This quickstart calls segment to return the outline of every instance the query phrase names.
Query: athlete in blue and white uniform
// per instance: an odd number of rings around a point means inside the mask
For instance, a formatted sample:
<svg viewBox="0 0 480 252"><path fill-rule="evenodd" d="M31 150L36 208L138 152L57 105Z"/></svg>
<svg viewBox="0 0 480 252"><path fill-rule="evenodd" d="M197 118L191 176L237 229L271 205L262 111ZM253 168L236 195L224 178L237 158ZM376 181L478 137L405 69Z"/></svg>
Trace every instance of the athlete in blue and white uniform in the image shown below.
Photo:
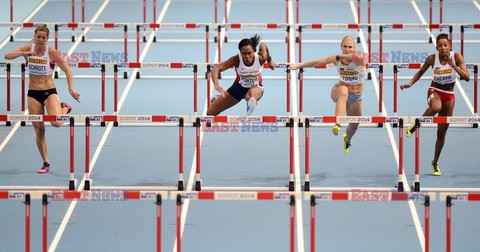
<svg viewBox="0 0 480 252"><path fill-rule="evenodd" d="M443 33L438 35L436 39L436 46L437 52L427 57L425 62L419 70L413 77L408 84L404 84L400 86L401 89L410 88L417 82L431 66L433 70L433 78L430 86L427 92L427 102L429 106L423 114L423 116L433 116L437 114L440 116L452 116L455 103L454 87L457 79L457 74L464 80L469 81L470 77L462 56L463 55L451 51L451 47L448 35ZM433 175L437 176L441 176L441 172L438 163L439 158L445 142L445 139L449 124L438 124L437 133L437 140L436 140L434 157L431 164ZM410 137L415 130L415 125L411 124L406 131L407 137Z"/></svg>
<svg viewBox="0 0 480 252"><path fill-rule="evenodd" d="M214 87L220 94L215 96L207 112L207 115L217 115L229 108L235 105L243 99L247 101L247 115L251 115L257 104L263 94L262 75L263 63L268 62L269 67L273 70L276 65L269 55L268 48L265 43L260 43L260 37L256 34L254 37L242 39L239 43L238 47L240 51L238 55L233 56L227 60L215 66L211 72ZM236 78L234 82L228 90L224 91L218 82L218 74L233 67L236 73ZM259 51L257 54L256 49L259 44Z"/></svg>
<svg viewBox="0 0 480 252"><path fill-rule="evenodd" d="M305 62L294 65L290 65L288 69L293 70L309 67L314 67L320 65L333 64L335 65L340 76L339 81L332 87L331 94L331 99L336 103L335 112L335 116L344 116L345 112L349 116L362 116L362 104L363 84L365 77L365 63L363 54L359 52L355 52L355 40L350 36L345 36L340 43L342 54L330 56L325 58ZM343 145L344 152L348 154L351 146L350 142L358 127L358 123L349 123L345 134L342 135ZM337 124L332 127L332 131L334 135L338 135L341 129L340 124Z"/></svg>
<svg viewBox="0 0 480 252"><path fill-rule="evenodd" d="M28 108L30 115L41 115L45 114L44 107L49 115L65 115L71 111L71 106L66 103L60 103L52 76L55 63L65 72L69 92L74 99L80 102L80 94L75 91L73 87L73 75L71 70L67 63L63 60L59 52L47 45L49 34L49 29L45 26L38 26L35 30L34 37L32 45L26 45L9 52L4 55L5 59L10 60L23 56L26 60L26 66L29 73ZM45 173L49 171L50 167L47 143L45 136L45 126L43 122L33 122L36 135L36 143L44 163L42 167L37 171L40 173ZM51 126L60 127L64 122L51 122Z"/></svg>

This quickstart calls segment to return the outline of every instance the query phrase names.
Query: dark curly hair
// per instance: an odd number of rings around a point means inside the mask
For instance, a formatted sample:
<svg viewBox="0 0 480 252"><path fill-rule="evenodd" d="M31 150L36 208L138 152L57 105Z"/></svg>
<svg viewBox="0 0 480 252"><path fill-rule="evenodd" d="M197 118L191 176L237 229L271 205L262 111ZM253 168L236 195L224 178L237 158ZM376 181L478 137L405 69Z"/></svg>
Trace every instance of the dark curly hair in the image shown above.
<svg viewBox="0 0 480 252"><path fill-rule="evenodd" d="M242 47L250 45L253 49L256 53L256 49L259 44L261 37L257 34L254 35L254 36L250 38L246 38L241 40L238 45L238 49L241 50Z"/></svg>

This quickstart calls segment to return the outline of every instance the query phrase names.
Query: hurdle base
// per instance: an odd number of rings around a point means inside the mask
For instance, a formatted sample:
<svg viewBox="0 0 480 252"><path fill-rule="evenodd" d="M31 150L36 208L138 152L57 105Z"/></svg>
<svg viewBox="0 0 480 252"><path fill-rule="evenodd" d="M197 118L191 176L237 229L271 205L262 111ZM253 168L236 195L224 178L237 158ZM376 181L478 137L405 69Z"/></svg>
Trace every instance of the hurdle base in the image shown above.
<svg viewBox="0 0 480 252"><path fill-rule="evenodd" d="M473 126L473 128L478 128L478 123L474 123Z"/></svg>
<svg viewBox="0 0 480 252"><path fill-rule="evenodd" d="M183 191L184 189L184 181L179 180L178 183L178 191Z"/></svg>
<svg viewBox="0 0 480 252"><path fill-rule="evenodd" d="M146 40L146 36L143 36L143 41L145 44Z"/></svg>
<svg viewBox="0 0 480 252"><path fill-rule="evenodd" d="M413 191L416 192L420 192L420 182L414 182L414 186Z"/></svg>
<svg viewBox="0 0 480 252"><path fill-rule="evenodd" d="M114 125L113 123L114 127L118 127L118 121L114 121Z"/></svg>
<svg viewBox="0 0 480 252"><path fill-rule="evenodd" d="M310 191L310 185L309 181L305 181L304 187L304 191Z"/></svg>
<svg viewBox="0 0 480 252"><path fill-rule="evenodd" d="M372 73L368 72L367 79L370 80L372 79L371 74Z"/></svg>
<svg viewBox="0 0 480 252"><path fill-rule="evenodd" d="M128 79L128 72L126 71L124 71L123 79Z"/></svg>
<svg viewBox="0 0 480 252"><path fill-rule="evenodd" d="M71 42L75 42L76 39L74 35L72 35L71 40Z"/></svg>
<svg viewBox="0 0 480 252"><path fill-rule="evenodd" d="M398 192L403 192L404 190L403 182L399 181L398 183L397 190L398 188Z"/></svg>
<svg viewBox="0 0 480 252"><path fill-rule="evenodd" d="M201 191L201 181L196 181L195 184L195 191Z"/></svg>
<svg viewBox="0 0 480 252"><path fill-rule="evenodd" d="M12 34L10 37L10 42L13 42L14 40L14 38Z"/></svg>
<svg viewBox="0 0 480 252"><path fill-rule="evenodd" d="M299 37L297 35L295 41L297 43L299 43Z"/></svg>
<svg viewBox="0 0 480 252"><path fill-rule="evenodd" d="M214 37L214 42L217 43L217 36Z"/></svg>
<svg viewBox="0 0 480 252"><path fill-rule="evenodd" d="M156 44L157 40L156 36L155 35L153 38L153 42L155 42Z"/></svg>
<svg viewBox="0 0 480 252"><path fill-rule="evenodd" d="M5 123L6 126L11 126L11 121L6 121L6 125Z"/></svg>
<svg viewBox="0 0 480 252"><path fill-rule="evenodd" d="M393 123L392 127L393 125L393 128L397 128L398 127L398 123Z"/></svg>
<svg viewBox="0 0 480 252"><path fill-rule="evenodd" d="M140 73L138 70L136 74L136 79L140 79Z"/></svg>
<svg viewBox="0 0 480 252"><path fill-rule="evenodd" d="M59 74L58 76L58 71L55 71L54 74L54 79L58 79L59 77L58 78Z"/></svg>
<svg viewBox="0 0 480 252"><path fill-rule="evenodd" d="M91 185L90 180L86 180L85 182L84 189L85 190L89 191L91 187Z"/></svg>
<svg viewBox="0 0 480 252"><path fill-rule="evenodd" d="M69 183L69 190L75 190L75 181L74 180L70 180Z"/></svg>
<svg viewBox="0 0 480 252"><path fill-rule="evenodd" d="M378 123L377 127L379 128L383 128L383 123Z"/></svg>
<svg viewBox="0 0 480 252"><path fill-rule="evenodd" d="M100 123L101 127L105 127L106 125L107 124L103 121Z"/></svg>
<svg viewBox="0 0 480 252"><path fill-rule="evenodd" d="M21 121L21 125L22 127L26 126L26 122L25 121Z"/></svg>
<svg viewBox="0 0 480 252"><path fill-rule="evenodd" d="M295 190L294 181L289 181L289 186L288 184L289 191L294 191Z"/></svg>
<svg viewBox="0 0 480 252"><path fill-rule="evenodd" d="M357 42L358 44L361 43L360 37L357 37Z"/></svg>
<svg viewBox="0 0 480 252"><path fill-rule="evenodd" d="M228 41L228 37L226 35L224 38L224 42L227 43Z"/></svg>
<svg viewBox="0 0 480 252"><path fill-rule="evenodd" d="M429 37L429 43L433 43L432 37Z"/></svg>

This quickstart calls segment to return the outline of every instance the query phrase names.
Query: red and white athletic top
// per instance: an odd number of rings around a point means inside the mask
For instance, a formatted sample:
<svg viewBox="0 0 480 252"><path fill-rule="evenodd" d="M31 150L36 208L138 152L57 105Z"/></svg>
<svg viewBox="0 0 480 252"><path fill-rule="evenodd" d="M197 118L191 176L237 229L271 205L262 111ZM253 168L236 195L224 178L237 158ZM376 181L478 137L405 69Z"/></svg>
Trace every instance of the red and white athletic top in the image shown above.
<svg viewBox="0 0 480 252"><path fill-rule="evenodd" d="M31 56L27 57L26 64L29 74L36 75L51 75L55 66L55 63L51 62L49 55L49 48L50 47L46 46L45 54L42 56ZM31 51L34 51L35 44L32 44Z"/></svg>
<svg viewBox="0 0 480 252"><path fill-rule="evenodd" d="M344 83L346 85L356 85L361 84L364 82L365 76L365 66L360 66L356 63L352 62L351 61L349 65L343 65L340 60L335 63L338 72L340 76L340 81Z"/></svg>
<svg viewBox="0 0 480 252"><path fill-rule="evenodd" d="M437 51L435 54L435 59L433 69L433 81L438 84L443 85L452 83L456 81L457 75L457 74L454 68L447 63L447 64L443 65L440 63L439 54ZM455 54L454 52L450 52L450 57L452 60L455 65Z"/></svg>
<svg viewBox="0 0 480 252"><path fill-rule="evenodd" d="M242 87L249 88L256 86L260 84L262 80L262 76L261 72L263 68L259 61L259 57L257 53L254 54L254 62L252 66L246 66L243 61L241 54L240 53L238 54L239 58L239 67L235 68L236 76L236 82L238 82Z"/></svg>

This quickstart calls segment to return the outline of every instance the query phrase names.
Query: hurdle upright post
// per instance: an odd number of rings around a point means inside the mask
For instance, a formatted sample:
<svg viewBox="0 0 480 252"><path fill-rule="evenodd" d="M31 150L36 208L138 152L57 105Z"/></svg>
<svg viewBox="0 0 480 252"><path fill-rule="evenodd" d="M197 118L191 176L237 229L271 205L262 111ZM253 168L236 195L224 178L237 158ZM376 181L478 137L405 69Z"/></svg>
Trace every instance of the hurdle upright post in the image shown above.
<svg viewBox="0 0 480 252"><path fill-rule="evenodd" d="M451 252L451 213L452 199L450 195L449 194L446 198L446 250L447 252Z"/></svg>
<svg viewBox="0 0 480 252"><path fill-rule="evenodd" d="M82 0L82 23L85 23L85 0ZM86 27L82 27L82 36L81 41L84 42L85 42L85 34L83 33L85 28Z"/></svg>
<svg viewBox="0 0 480 252"><path fill-rule="evenodd" d="M290 252L295 252L295 195L290 195Z"/></svg>
<svg viewBox="0 0 480 252"><path fill-rule="evenodd" d="M179 176L178 187L178 191L183 191L184 189L184 180L183 176L184 166L183 160L184 150L184 119L182 116L179 120Z"/></svg>
<svg viewBox="0 0 480 252"><path fill-rule="evenodd" d="M382 116L383 108L383 72L383 65L379 65L379 115ZM378 127L383 127L383 123L378 123ZM382 57L381 55L380 57Z"/></svg>
<svg viewBox="0 0 480 252"><path fill-rule="evenodd" d="M194 88L193 97L193 105L194 115L197 115L198 109L197 105L198 101L197 101L198 83L198 67L196 63L193 67L193 90Z"/></svg>
<svg viewBox="0 0 480 252"><path fill-rule="evenodd" d="M300 116L302 116L303 112L303 100L304 78L304 69L300 67L299 74L299 109Z"/></svg>
<svg viewBox="0 0 480 252"><path fill-rule="evenodd" d="M118 65L116 64L114 64L114 113L117 114L118 110Z"/></svg>
<svg viewBox="0 0 480 252"><path fill-rule="evenodd" d="M105 102L106 98L106 69L105 64L102 64L101 67L101 110L103 115L105 115L106 107Z"/></svg>
<svg viewBox="0 0 480 252"><path fill-rule="evenodd" d="M460 29L461 31L460 37L461 35L460 42L460 49L462 57L464 57L464 25L461 25Z"/></svg>
<svg viewBox="0 0 480 252"><path fill-rule="evenodd" d="M199 117L197 117L194 125L196 128L196 167L195 186L195 190L197 191L201 191L201 184L200 173L201 163L200 159L201 155L201 146L200 137L201 121Z"/></svg>
<svg viewBox="0 0 480 252"><path fill-rule="evenodd" d="M7 114L9 114L11 110L10 108L10 104L11 80L11 64L9 63L7 63L6 68L6 85L7 85L6 89L7 101L6 100L7 106ZM11 126L11 122L7 120L6 122L6 126Z"/></svg>
<svg viewBox="0 0 480 252"><path fill-rule="evenodd" d="M30 210L31 198L29 193L28 192L25 196L25 250L26 252L30 252L30 215L31 217Z"/></svg>
<svg viewBox="0 0 480 252"><path fill-rule="evenodd" d="M478 116L478 65L475 65L474 68L474 115L477 116ZM475 127L475 124L474 127L478 128L478 124L477 123Z"/></svg>
<svg viewBox="0 0 480 252"><path fill-rule="evenodd" d="M207 66L206 78L207 90L207 110L210 106L211 101L211 93L210 89L211 89L210 85L211 77L211 67L209 63Z"/></svg>
<svg viewBox="0 0 480 252"><path fill-rule="evenodd" d="M75 122L74 117L70 117L70 161L70 175L69 186L69 190L75 190L75 186L74 167L74 120Z"/></svg>
<svg viewBox="0 0 480 252"><path fill-rule="evenodd" d="M42 196L42 250L43 252L47 252L48 248L48 198L46 193L45 192Z"/></svg>
<svg viewBox="0 0 480 252"><path fill-rule="evenodd" d="M156 9L157 5L156 0L153 0L153 23L156 23ZM157 42L156 35L156 30L158 29L154 28L153 29L154 33L153 42Z"/></svg>
<svg viewBox="0 0 480 252"><path fill-rule="evenodd" d="M181 221L182 203L182 196L179 194L177 194L176 201L176 206L177 204L176 211L176 223L177 223L176 228L177 244L176 242L177 248L177 252L181 252Z"/></svg>
<svg viewBox="0 0 480 252"><path fill-rule="evenodd" d="M56 23L54 26L54 44L55 50L58 50L58 26Z"/></svg>
<svg viewBox="0 0 480 252"><path fill-rule="evenodd" d="M86 134L85 135L86 139L85 144L85 180L84 189L88 191L89 189L90 191L90 181L89 174L90 168L89 170L90 158L90 118L87 116L85 119L85 130Z"/></svg>
<svg viewBox="0 0 480 252"><path fill-rule="evenodd" d="M357 25L359 25L361 21L359 20L361 20L360 16L361 18L361 5L360 0L358 0L357 3ZM360 43L360 32L358 27L357 30L358 33L357 38L357 43Z"/></svg>
<svg viewBox="0 0 480 252"><path fill-rule="evenodd" d="M75 22L75 0L70 1L72 2L72 24L76 23ZM72 25L72 31L71 42L75 42L75 35L74 33L75 27L76 26Z"/></svg>
<svg viewBox="0 0 480 252"><path fill-rule="evenodd" d="M10 0L10 23L13 23L13 0ZM14 26L10 25L10 31L11 33L10 38L10 42L13 42L14 41L13 32L13 27Z"/></svg>
<svg viewBox="0 0 480 252"><path fill-rule="evenodd" d="M452 50L453 48L453 27L451 24L449 27L449 34L450 46Z"/></svg>
<svg viewBox="0 0 480 252"><path fill-rule="evenodd" d="M309 158L310 146L309 142L310 138L310 122L309 118L306 118L305 121L305 174L304 191L310 191L310 185L309 176L310 170L309 163L310 165Z"/></svg>
<svg viewBox="0 0 480 252"><path fill-rule="evenodd" d="M310 198L310 250L311 252L315 252L315 226L316 220L315 222L316 212L316 200L315 195L312 194Z"/></svg>
<svg viewBox="0 0 480 252"><path fill-rule="evenodd" d="M25 110L25 103L26 105L25 98L25 93L26 89L25 87L26 71L26 67L25 63L22 63L21 66L21 93L22 97L21 98L22 104L21 111L24 112ZM23 120L22 122L22 126L25 126L25 122Z"/></svg>
<svg viewBox="0 0 480 252"><path fill-rule="evenodd" d="M397 112L398 96L398 66L395 64L393 68L394 75L393 76L393 100L394 104L393 109L394 116L397 116Z"/></svg>
<svg viewBox="0 0 480 252"><path fill-rule="evenodd" d="M162 198L161 194L157 194L156 197L156 232L157 230L156 239L157 242L156 245L157 252L161 252L162 239L161 238L162 234L162 230L161 228L162 224L161 220L162 214Z"/></svg>
<svg viewBox="0 0 480 252"><path fill-rule="evenodd" d="M286 110L288 114L289 116L290 114L290 92L291 72L289 68L288 70L289 65L287 65L286 74Z"/></svg>
<svg viewBox="0 0 480 252"><path fill-rule="evenodd" d="M419 192L420 190L420 177L419 173L420 169L420 121L417 117L415 120L415 171L414 188L414 192Z"/></svg>
<svg viewBox="0 0 480 252"><path fill-rule="evenodd" d="M402 178L404 174L403 163L403 148L404 150L403 141L403 130L404 122L403 118L400 118L398 127L399 129L399 145L398 149L399 155L399 164L398 171L399 169L398 183L398 187L397 185L398 192L402 192L404 191L404 187Z"/></svg>
<svg viewBox="0 0 480 252"><path fill-rule="evenodd" d="M289 165L290 169L289 182L289 191L294 191L294 119L292 118L290 118L288 123L287 126L290 130L289 131L290 135L289 140L289 152L290 156Z"/></svg>
<svg viewBox="0 0 480 252"><path fill-rule="evenodd" d="M146 23L146 9L147 5L146 0L143 0L143 23ZM143 42L146 42L146 26L144 26L143 33ZM154 18L155 20L155 17Z"/></svg>
<svg viewBox="0 0 480 252"><path fill-rule="evenodd" d="M206 58L205 62L209 62L209 25L206 25L205 29L206 35L206 41L205 46L206 44Z"/></svg>
<svg viewBox="0 0 480 252"><path fill-rule="evenodd" d="M430 237L430 199L429 195L426 195L425 197L424 210L424 215L425 239L425 252L429 252L430 250L430 243L429 245Z"/></svg>
<svg viewBox="0 0 480 252"><path fill-rule="evenodd" d="M432 0L429 0L429 25L430 33L432 33L432 13L433 5ZM429 43L433 43L432 38L433 37L429 36Z"/></svg>
<svg viewBox="0 0 480 252"><path fill-rule="evenodd" d="M368 64L372 63L371 62L371 54L372 56L371 48L371 44L372 38L371 40L371 35L372 29L370 24L368 27ZM367 78L369 80L371 80L372 76L371 78L371 73L372 72L368 71Z"/></svg>
<svg viewBox="0 0 480 252"><path fill-rule="evenodd" d="M127 64L129 62L128 51L128 26L126 25L124 25L124 51L125 59L124 59ZM127 70L124 70L124 74L123 78L126 79L128 78L128 74Z"/></svg>

